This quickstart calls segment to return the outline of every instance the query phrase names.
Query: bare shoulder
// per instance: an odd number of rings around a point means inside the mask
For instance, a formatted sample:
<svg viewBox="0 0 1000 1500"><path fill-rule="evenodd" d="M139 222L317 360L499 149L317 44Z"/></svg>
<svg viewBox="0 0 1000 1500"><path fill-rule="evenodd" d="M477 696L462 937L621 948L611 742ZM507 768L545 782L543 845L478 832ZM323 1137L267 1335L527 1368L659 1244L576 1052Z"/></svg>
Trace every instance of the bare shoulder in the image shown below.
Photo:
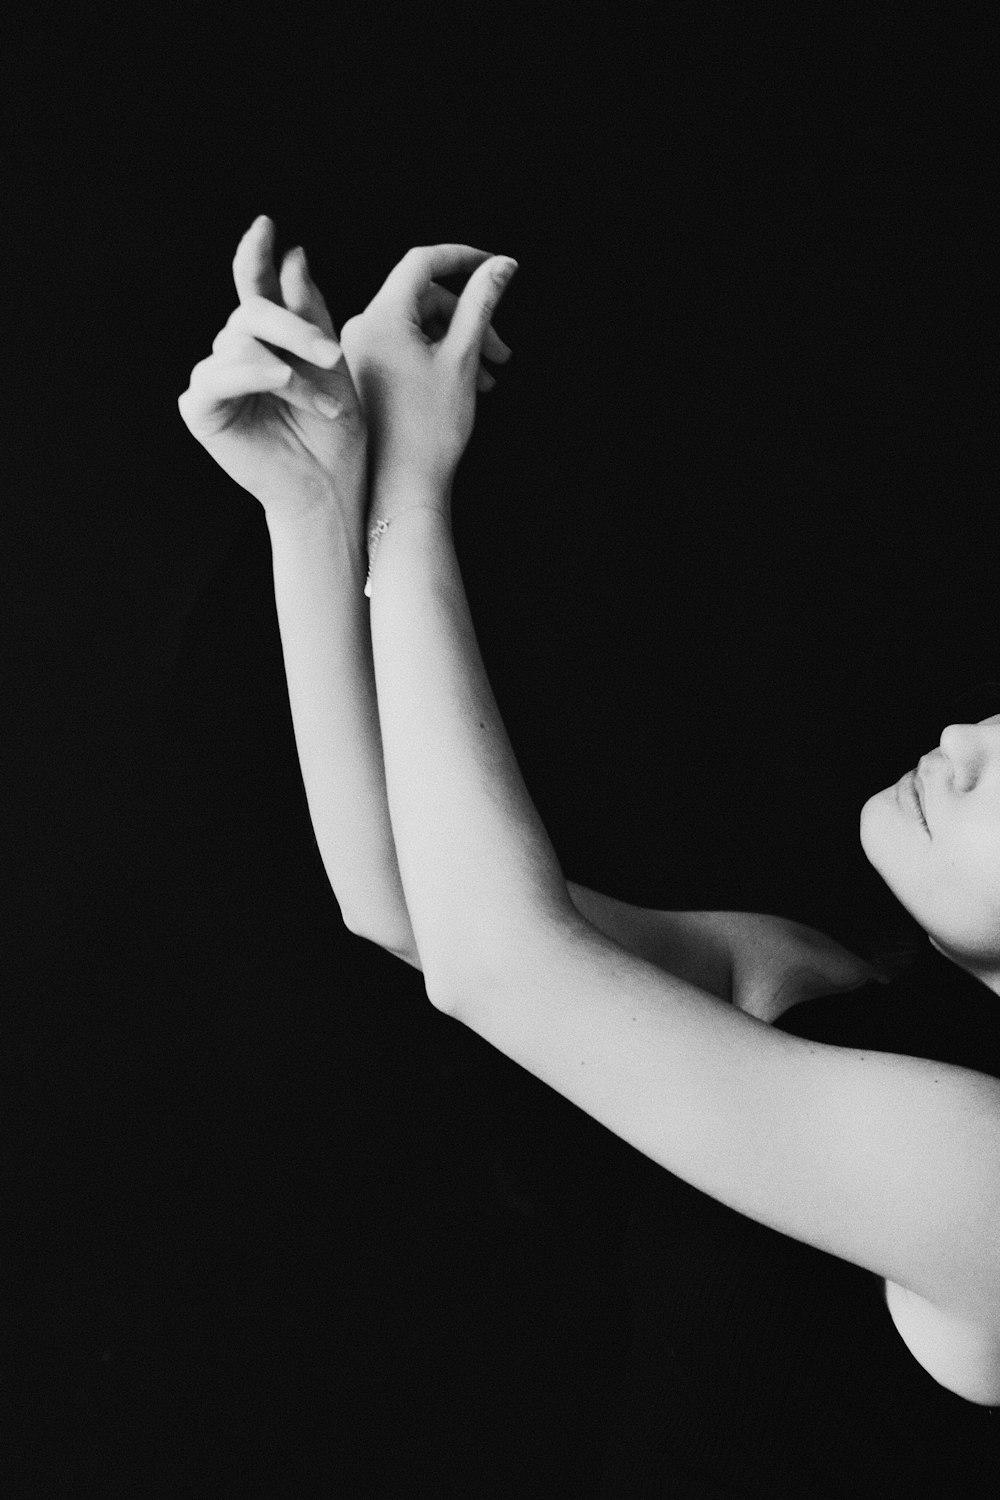
<svg viewBox="0 0 1000 1500"><path fill-rule="evenodd" d="M850 992L880 977L870 963L827 934L791 919L770 914L740 912L724 914L733 958L733 1001L745 1012L771 1023L797 1003L826 995Z"/></svg>
<svg viewBox="0 0 1000 1500"><path fill-rule="evenodd" d="M568 881L571 898L576 908L592 925L633 954L719 998L731 1000L732 952L730 926L726 919L739 914L718 912L670 911L633 905Z"/></svg>
<svg viewBox="0 0 1000 1500"><path fill-rule="evenodd" d="M877 977L871 965L822 932L793 920L771 914L729 910L673 911L639 907L568 882L574 905L593 925L634 954L769 1024L798 1001L857 988Z"/></svg>

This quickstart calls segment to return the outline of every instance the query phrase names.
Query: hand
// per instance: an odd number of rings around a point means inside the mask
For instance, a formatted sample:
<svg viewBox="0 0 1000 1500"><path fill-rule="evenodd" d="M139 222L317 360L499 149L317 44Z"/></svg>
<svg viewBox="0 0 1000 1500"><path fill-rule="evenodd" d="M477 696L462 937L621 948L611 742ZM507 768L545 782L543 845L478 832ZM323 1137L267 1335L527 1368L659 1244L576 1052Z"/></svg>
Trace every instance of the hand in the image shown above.
<svg viewBox="0 0 1000 1500"><path fill-rule="evenodd" d="M367 503L367 438L364 416L342 347L338 344L324 298L312 280L301 247L288 251L277 275L273 262L274 223L262 215L241 238L232 266L239 304L213 343L213 354L196 364L177 406L190 431L226 472L261 503L269 519L291 517L330 503L344 507L353 523L362 527ZM317 408L317 396L332 403L331 410Z"/></svg>
<svg viewBox="0 0 1000 1500"><path fill-rule="evenodd" d="M492 315L517 266L512 260L464 245L443 244L410 250L397 265L363 313L345 322L340 337L364 408L372 452L373 493L386 490L385 480L400 497L418 493L438 495L446 509L452 478L473 430L477 390L488 391L496 382L480 365L481 356L503 363L512 353L491 328ZM460 297L437 285L433 278L472 270ZM391 518L375 503L376 519Z"/></svg>

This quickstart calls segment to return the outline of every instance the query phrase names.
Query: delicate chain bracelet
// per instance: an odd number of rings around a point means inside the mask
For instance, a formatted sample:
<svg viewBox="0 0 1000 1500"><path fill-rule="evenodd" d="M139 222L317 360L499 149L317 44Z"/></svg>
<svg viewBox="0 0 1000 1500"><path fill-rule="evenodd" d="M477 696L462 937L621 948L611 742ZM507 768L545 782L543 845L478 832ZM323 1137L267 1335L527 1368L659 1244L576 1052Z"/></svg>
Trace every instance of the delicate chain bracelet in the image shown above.
<svg viewBox="0 0 1000 1500"><path fill-rule="evenodd" d="M365 597L371 598L371 591L372 573L375 555L379 542L393 521L400 515L407 513L412 510L421 509L431 510L440 514L438 507L421 505L407 508L386 520L382 520L375 524L368 532L367 543L369 563L367 577L364 589Z"/></svg>

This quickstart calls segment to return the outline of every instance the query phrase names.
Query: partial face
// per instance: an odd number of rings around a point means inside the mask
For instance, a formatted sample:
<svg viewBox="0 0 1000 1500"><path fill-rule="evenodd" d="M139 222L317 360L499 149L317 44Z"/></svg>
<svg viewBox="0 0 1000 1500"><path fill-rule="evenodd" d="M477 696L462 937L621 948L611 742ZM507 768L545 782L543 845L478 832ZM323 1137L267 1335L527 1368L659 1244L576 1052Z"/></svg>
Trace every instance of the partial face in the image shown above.
<svg viewBox="0 0 1000 1500"><path fill-rule="evenodd" d="M942 732L940 746L921 758L915 770L868 800L861 811L860 836L865 854L901 903L922 926L936 948L1000 994L1000 717L999 713L976 724L951 724Z"/></svg>

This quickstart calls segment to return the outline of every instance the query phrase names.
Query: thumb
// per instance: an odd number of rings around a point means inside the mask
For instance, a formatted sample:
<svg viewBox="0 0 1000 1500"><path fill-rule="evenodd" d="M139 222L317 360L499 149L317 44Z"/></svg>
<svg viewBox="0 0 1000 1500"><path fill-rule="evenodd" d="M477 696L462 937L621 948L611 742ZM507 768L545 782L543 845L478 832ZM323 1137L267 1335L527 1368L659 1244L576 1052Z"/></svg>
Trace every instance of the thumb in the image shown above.
<svg viewBox="0 0 1000 1500"><path fill-rule="evenodd" d="M510 257L495 255L478 267L469 278L457 302L447 334L441 344L441 350L460 363L478 362L482 346L496 308L507 286L518 268L518 263Z"/></svg>

